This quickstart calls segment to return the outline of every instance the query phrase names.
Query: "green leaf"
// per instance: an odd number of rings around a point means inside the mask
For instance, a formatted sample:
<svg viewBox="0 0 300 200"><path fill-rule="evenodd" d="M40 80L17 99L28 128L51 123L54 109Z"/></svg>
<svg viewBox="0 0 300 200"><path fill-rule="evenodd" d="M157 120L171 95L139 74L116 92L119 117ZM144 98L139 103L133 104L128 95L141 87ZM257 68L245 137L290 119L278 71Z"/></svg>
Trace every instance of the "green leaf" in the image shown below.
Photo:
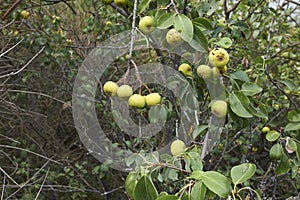
<svg viewBox="0 0 300 200"><path fill-rule="evenodd" d="M245 83L242 85L241 92L242 92L247 96L252 96L256 94L257 94L262 91L262 88L258 86L254 83Z"/></svg>
<svg viewBox="0 0 300 200"><path fill-rule="evenodd" d="M300 123L298 122L294 123L290 123L286 125L285 130L286 131L295 131L300 129Z"/></svg>
<svg viewBox="0 0 300 200"><path fill-rule="evenodd" d="M188 178L192 179L201 180L202 176L203 173L205 173L201 170L195 170L195 172L194 170Z"/></svg>
<svg viewBox="0 0 300 200"><path fill-rule="evenodd" d="M200 28L195 26L194 28L195 34L194 33L192 41L188 44L196 50L198 51L207 52L208 50L208 43L207 39L200 29Z"/></svg>
<svg viewBox="0 0 300 200"><path fill-rule="evenodd" d="M274 144L271 148L269 152L269 156L271 159L275 159L277 160L281 159L283 151L282 145L278 143Z"/></svg>
<svg viewBox="0 0 300 200"><path fill-rule="evenodd" d="M275 172L277 175L281 175L284 174L289 171L290 167L290 163L288 158L286 154L283 154L280 162L278 166L275 170Z"/></svg>
<svg viewBox="0 0 300 200"><path fill-rule="evenodd" d="M193 22L194 26L196 26L200 28L203 28L209 30L213 30L213 26L210 20L205 18L199 17L194 19L193 18Z"/></svg>
<svg viewBox="0 0 300 200"><path fill-rule="evenodd" d="M280 133L274 130L270 131L266 134L266 139L270 142L272 142L276 140L280 137Z"/></svg>
<svg viewBox="0 0 300 200"><path fill-rule="evenodd" d="M244 118L250 118L254 116L250 113L248 111L245 107L244 105L249 105L250 103L249 99L246 96L239 92L234 92L229 94L229 101L231 110L237 115Z"/></svg>
<svg viewBox="0 0 300 200"><path fill-rule="evenodd" d="M231 193L232 189L230 182L225 176L215 171L206 171L208 172L203 172L201 176L203 182L208 189L215 193L219 196L225 198Z"/></svg>
<svg viewBox="0 0 300 200"><path fill-rule="evenodd" d="M141 12L145 11L146 8L148 8L151 1L152 0L141 0L138 5L138 6L139 13L143 13Z"/></svg>
<svg viewBox="0 0 300 200"><path fill-rule="evenodd" d="M177 31L181 33L181 38L187 42L191 42L193 38L194 28L192 22L186 15L182 14L179 14L175 16L174 26Z"/></svg>
<svg viewBox="0 0 300 200"><path fill-rule="evenodd" d="M226 48L230 48L232 45L232 40L231 39L227 37L225 37L221 38L218 42L215 42L215 44L221 47Z"/></svg>
<svg viewBox="0 0 300 200"><path fill-rule="evenodd" d="M188 159L190 164L190 166L193 171L197 170L201 170L203 169L203 165L200 158L199 154L195 152L188 152L185 154L185 158L184 158L185 160Z"/></svg>
<svg viewBox="0 0 300 200"><path fill-rule="evenodd" d="M136 185L134 192L134 199L138 200L139 199L148 200L152 200L157 198L158 194L156 189L153 183L147 176L142 176L144 177L141 177Z"/></svg>
<svg viewBox="0 0 300 200"><path fill-rule="evenodd" d="M163 195L165 196L161 196L156 199L157 200L178 200L178 197L174 195Z"/></svg>
<svg viewBox="0 0 300 200"><path fill-rule="evenodd" d="M205 130L208 128L208 125L199 125L201 126L196 126L193 132L193 137L194 139Z"/></svg>
<svg viewBox="0 0 300 200"><path fill-rule="evenodd" d="M256 165L255 164L247 163L243 163L243 164L236 166L234 166L231 170L231 177L234 184L236 185L244 182L251 178L255 173L256 169Z"/></svg>
<svg viewBox="0 0 300 200"><path fill-rule="evenodd" d="M197 181L194 185L191 191L191 200L201 200L205 199L206 192L207 190L206 186L201 182L203 181Z"/></svg>
<svg viewBox="0 0 300 200"><path fill-rule="evenodd" d="M292 122L300 122L300 109L296 109L298 110L292 110L288 112L288 120Z"/></svg>
<svg viewBox="0 0 300 200"><path fill-rule="evenodd" d="M235 72L231 74L230 73L230 77L233 79L239 80L243 82L249 83L250 81L248 77L247 73L241 70L239 70Z"/></svg>
<svg viewBox="0 0 300 200"><path fill-rule="evenodd" d="M250 103L248 107L247 107L251 114L258 117L266 119L268 119L268 113L265 107L266 106L261 105L257 107L254 107L252 103Z"/></svg>
<svg viewBox="0 0 300 200"><path fill-rule="evenodd" d="M177 14L173 13L166 13L162 14L158 19L157 22L157 28L161 29L165 29L169 28L169 27L174 25L175 15Z"/></svg>
<svg viewBox="0 0 300 200"><path fill-rule="evenodd" d="M297 144L292 138L288 138L287 140L287 144L286 149L289 153L291 153L297 150Z"/></svg>
<svg viewBox="0 0 300 200"><path fill-rule="evenodd" d="M289 90L294 90L296 87L295 83L294 82L294 81L287 79L283 80L278 81L280 82L288 87Z"/></svg>

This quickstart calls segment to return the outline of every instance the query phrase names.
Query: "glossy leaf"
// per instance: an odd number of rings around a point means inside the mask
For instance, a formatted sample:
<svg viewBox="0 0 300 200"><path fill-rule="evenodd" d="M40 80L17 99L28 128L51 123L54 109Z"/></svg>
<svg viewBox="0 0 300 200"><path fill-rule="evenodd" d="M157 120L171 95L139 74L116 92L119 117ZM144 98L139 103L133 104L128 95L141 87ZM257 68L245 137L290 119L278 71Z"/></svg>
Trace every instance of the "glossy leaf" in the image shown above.
<svg viewBox="0 0 300 200"><path fill-rule="evenodd" d="M242 85L241 92L247 96L252 96L257 94L262 91L262 88L258 86L254 83L245 83Z"/></svg>
<svg viewBox="0 0 300 200"><path fill-rule="evenodd" d="M153 183L147 176L142 176L144 177L141 177L136 185L134 192L134 199L138 200L139 199L148 200L152 200L157 198L158 194L156 189Z"/></svg>
<svg viewBox="0 0 300 200"><path fill-rule="evenodd" d="M292 122L300 122L300 109L296 109L298 110L292 110L288 112L288 120Z"/></svg>
<svg viewBox="0 0 300 200"><path fill-rule="evenodd" d="M175 29L179 32L181 33L181 35L182 39L189 43L190 42L192 41L193 37L194 29L193 25L191 21L186 15L182 14L179 14L175 16L174 25Z"/></svg>
<svg viewBox="0 0 300 200"><path fill-rule="evenodd" d="M239 70L235 72L231 74L230 73L230 77L233 79L239 80L243 82L249 83L250 81L248 77L247 73L241 70Z"/></svg>
<svg viewBox="0 0 300 200"><path fill-rule="evenodd" d="M289 171L290 167L290 163L288 158L286 154L283 154L282 158L278 166L275 170L275 171L277 175L281 175L287 173Z"/></svg>
<svg viewBox="0 0 300 200"><path fill-rule="evenodd" d="M271 148L269 152L269 156L271 159L275 159L277 160L281 159L283 150L282 145L278 143L274 144Z"/></svg>
<svg viewBox="0 0 300 200"><path fill-rule="evenodd" d="M280 137L280 133L276 131L272 130L273 131L269 131L266 135L266 139L270 142L272 142L276 140Z"/></svg>
<svg viewBox="0 0 300 200"><path fill-rule="evenodd" d="M207 189L205 185L204 185L202 181L197 181L194 185L191 191L191 200L201 200L205 199L205 197Z"/></svg>
<svg viewBox="0 0 300 200"><path fill-rule="evenodd" d="M206 171L208 172L203 172L201 176L201 179L207 188L218 195L219 196L225 198L231 193L232 189L230 182L226 177L218 172L214 171Z"/></svg>
<svg viewBox="0 0 300 200"><path fill-rule="evenodd" d="M189 43L191 47L193 47L195 50L203 52L207 52L208 50L208 43L207 39L200 29L200 28L196 26L194 27L195 35L194 33L193 38L191 42Z"/></svg>
<svg viewBox="0 0 300 200"><path fill-rule="evenodd" d="M218 42L215 42L215 44L223 48L230 48L232 45L232 40L231 39L227 37L225 37L221 38Z"/></svg>
<svg viewBox="0 0 300 200"><path fill-rule="evenodd" d="M165 13L163 14L158 18L157 23L157 28L162 29L166 29L173 25L174 23L175 17L175 13Z"/></svg>
<svg viewBox="0 0 300 200"><path fill-rule="evenodd" d="M212 24L210 20L206 18L198 17L199 18L195 18L193 21L193 24L198 27L201 28L209 30L213 30L213 28Z"/></svg>
<svg viewBox="0 0 300 200"><path fill-rule="evenodd" d="M229 101L231 110L237 115L244 118L250 118L254 116L246 109L244 105L249 105L249 100L246 96L239 92L234 92L229 94Z"/></svg>
<svg viewBox="0 0 300 200"><path fill-rule="evenodd" d="M244 182L251 178L255 173L256 169L256 165L255 164L247 163L243 163L243 164L236 166L234 166L231 170L231 177L234 184L236 185Z"/></svg>
<svg viewBox="0 0 300 200"><path fill-rule="evenodd" d="M288 123L285 128L285 131L295 131L300 129L300 122L295 122L297 123Z"/></svg>

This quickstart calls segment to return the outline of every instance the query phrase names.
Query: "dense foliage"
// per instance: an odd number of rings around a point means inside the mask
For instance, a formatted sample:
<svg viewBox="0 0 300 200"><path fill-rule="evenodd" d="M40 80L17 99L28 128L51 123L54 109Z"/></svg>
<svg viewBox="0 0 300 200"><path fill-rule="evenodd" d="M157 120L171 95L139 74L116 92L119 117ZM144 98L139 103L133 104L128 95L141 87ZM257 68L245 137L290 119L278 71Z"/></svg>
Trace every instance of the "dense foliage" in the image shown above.
<svg viewBox="0 0 300 200"><path fill-rule="evenodd" d="M2 195L3 199L150 199L234 199L285 199L299 196L300 186L300 50L300 4L295 1L247 0L227 1L129 0L94 0L52 1L48 0L24 1L2 1L0 9L0 113L0 163ZM78 136L72 113L72 101L73 85L81 65L91 52L112 36L128 30L128 44L124 48L126 53L115 58L99 80L95 103L99 124L116 146L136 152L127 162L137 164L130 174L113 169L109 161L101 163L91 155ZM178 72L178 78L186 84L177 88L182 95L180 100L164 85L144 83L137 74L138 89L133 92L147 95L150 91L162 94L161 104L156 109L144 108L130 108L130 117L140 126L166 119L164 126L155 137L129 137L116 125L111 107L112 98L105 95L102 87L104 83L111 80L117 82L131 69L138 70L139 66L148 63L160 63L177 70L181 64L188 63L192 70L187 77L184 71ZM189 125L190 141L186 141L187 148L177 155L159 154L156 150L171 143L174 138L179 136L177 125L184 109L191 111L197 110L195 123ZM226 49L230 56L226 69L211 80L207 80L197 74L197 66L209 63L209 52L216 47ZM211 111L212 101L221 99L227 102L227 112L221 127L214 129L210 121L216 117ZM156 27L153 33L138 30L139 20L145 16L152 16ZM179 32L182 42L177 46L166 41L166 33L173 28ZM203 148L206 135L218 132L217 143L212 150ZM224 94L214 94L210 88L224 87ZM148 48L132 49L133 44L142 44ZM170 80L168 87L175 87L178 80ZM145 151L153 152L150 157L143 155ZM85 102L84 107L91 107L90 102ZM195 91L197 95L195 103L193 96Z"/></svg>

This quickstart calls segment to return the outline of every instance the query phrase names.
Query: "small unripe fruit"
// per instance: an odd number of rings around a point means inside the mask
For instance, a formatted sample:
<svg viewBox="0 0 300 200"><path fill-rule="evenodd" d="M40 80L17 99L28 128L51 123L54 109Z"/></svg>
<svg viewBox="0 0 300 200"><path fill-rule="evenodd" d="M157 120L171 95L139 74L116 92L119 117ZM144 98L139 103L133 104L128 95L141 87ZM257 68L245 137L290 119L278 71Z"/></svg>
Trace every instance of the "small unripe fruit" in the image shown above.
<svg viewBox="0 0 300 200"><path fill-rule="evenodd" d="M141 95L137 94L135 94L131 96L130 97L128 101L129 106L140 108L146 107L145 106L145 97Z"/></svg>
<svg viewBox="0 0 300 200"><path fill-rule="evenodd" d="M115 82L111 81L109 81L105 83L103 87L104 93L109 96L115 96L117 92L118 88L118 86Z"/></svg>
<svg viewBox="0 0 300 200"><path fill-rule="evenodd" d="M193 77L193 73L192 68L189 64L184 63L182 64L178 67L178 71L182 72L185 76L189 76Z"/></svg>
<svg viewBox="0 0 300 200"><path fill-rule="evenodd" d="M122 100L128 99L133 93L133 92L132 88L128 85L123 85L119 87L117 91L117 96Z"/></svg>
<svg viewBox="0 0 300 200"><path fill-rule="evenodd" d="M150 93L152 94L148 94L145 98L146 104L149 106L153 106L159 104L161 102L161 98L160 94L156 93Z"/></svg>
<svg viewBox="0 0 300 200"><path fill-rule="evenodd" d="M197 72L198 76L204 78L202 79L207 79L211 78L212 74L212 69L207 65L201 65L197 68Z"/></svg>
<svg viewBox="0 0 300 200"><path fill-rule="evenodd" d="M105 25L110 27L112 24L112 22L111 21L107 21L105 24Z"/></svg>
<svg viewBox="0 0 300 200"><path fill-rule="evenodd" d="M220 68L218 68L220 73L222 74L226 73L227 69L227 66L226 65Z"/></svg>
<svg viewBox="0 0 300 200"><path fill-rule="evenodd" d="M262 133L268 133L270 130L270 128L268 127L263 127L262 129Z"/></svg>
<svg viewBox="0 0 300 200"><path fill-rule="evenodd" d="M114 2L117 6L124 7L128 4L128 1L126 0L114 0Z"/></svg>
<svg viewBox="0 0 300 200"><path fill-rule="evenodd" d="M183 40L180 36L181 34L174 29L170 29L167 33L166 36L166 40L169 45L174 46L180 46L178 45L182 44Z"/></svg>
<svg viewBox="0 0 300 200"><path fill-rule="evenodd" d="M221 48L216 48L212 50L211 51L209 54L209 60L210 64L216 67L221 68L225 66L229 61L229 55L227 51L225 49Z"/></svg>
<svg viewBox="0 0 300 200"><path fill-rule="evenodd" d="M218 68L217 67L213 67L212 70L212 78L215 79L219 78L220 74L220 72Z"/></svg>
<svg viewBox="0 0 300 200"><path fill-rule="evenodd" d="M184 142L178 139L174 141L173 141L170 147L171 152L173 156L176 156L183 153L184 151L185 153L185 149L186 147Z"/></svg>
<svg viewBox="0 0 300 200"><path fill-rule="evenodd" d="M227 112L227 103L225 101L221 100L218 100L214 102L213 103L211 107L211 110L214 115L219 118L222 118L226 116Z"/></svg>
<svg viewBox="0 0 300 200"><path fill-rule="evenodd" d="M23 11L22 10L20 14L23 19L27 19L30 15L30 13L28 11L24 10Z"/></svg>
<svg viewBox="0 0 300 200"><path fill-rule="evenodd" d="M220 26L227 26L227 22L225 18L220 18L222 19L217 20L217 25Z"/></svg>
<svg viewBox="0 0 300 200"><path fill-rule="evenodd" d="M149 34L154 31L154 19L150 16L146 16L142 18L141 19L139 23L139 29L145 34Z"/></svg>

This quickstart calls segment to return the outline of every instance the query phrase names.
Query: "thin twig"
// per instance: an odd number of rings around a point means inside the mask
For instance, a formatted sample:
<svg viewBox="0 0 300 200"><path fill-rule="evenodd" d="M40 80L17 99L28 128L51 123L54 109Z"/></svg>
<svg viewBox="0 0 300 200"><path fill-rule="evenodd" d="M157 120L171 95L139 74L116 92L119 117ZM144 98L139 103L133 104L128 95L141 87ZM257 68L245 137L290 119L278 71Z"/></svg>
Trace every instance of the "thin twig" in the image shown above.
<svg viewBox="0 0 300 200"><path fill-rule="evenodd" d="M6 177L7 176L15 185L19 186L19 185L10 175L6 173L6 171L1 168L3 167L0 167L0 171L2 171Z"/></svg>
<svg viewBox="0 0 300 200"><path fill-rule="evenodd" d="M0 76L0 78L2 78L18 74L19 73L23 70L37 57L45 48L45 47L46 46L42 47L42 49L29 60L22 68L15 72L11 72L11 73Z"/></svg>
<svg viewBox="0 0 300 200"><path fill-rule="evenodd" d="M51 168L48 168L44 179L37 194L35 198L35 200L37 200L39 195L41 192L46 180L48 176L49 170Z"/></svg>
<svg viewBox="0 0 300 200"><path fill-rule="evenodd" d="M23 148L11 146L9 145L4 145L0 144L0 147L14 149L28 152L29 153L33 154L40 157L52 162L57 163L55 164L63 165L63 164L59 162L47 157L37 153Z"/></svg>
<svg viewBox="0 0 300 200"><path fill-rule="evenodd" d="M0 55L0 58L13 49L21 43L24 39L23 37L22 39L13 46L6 51Z"/></svg>

